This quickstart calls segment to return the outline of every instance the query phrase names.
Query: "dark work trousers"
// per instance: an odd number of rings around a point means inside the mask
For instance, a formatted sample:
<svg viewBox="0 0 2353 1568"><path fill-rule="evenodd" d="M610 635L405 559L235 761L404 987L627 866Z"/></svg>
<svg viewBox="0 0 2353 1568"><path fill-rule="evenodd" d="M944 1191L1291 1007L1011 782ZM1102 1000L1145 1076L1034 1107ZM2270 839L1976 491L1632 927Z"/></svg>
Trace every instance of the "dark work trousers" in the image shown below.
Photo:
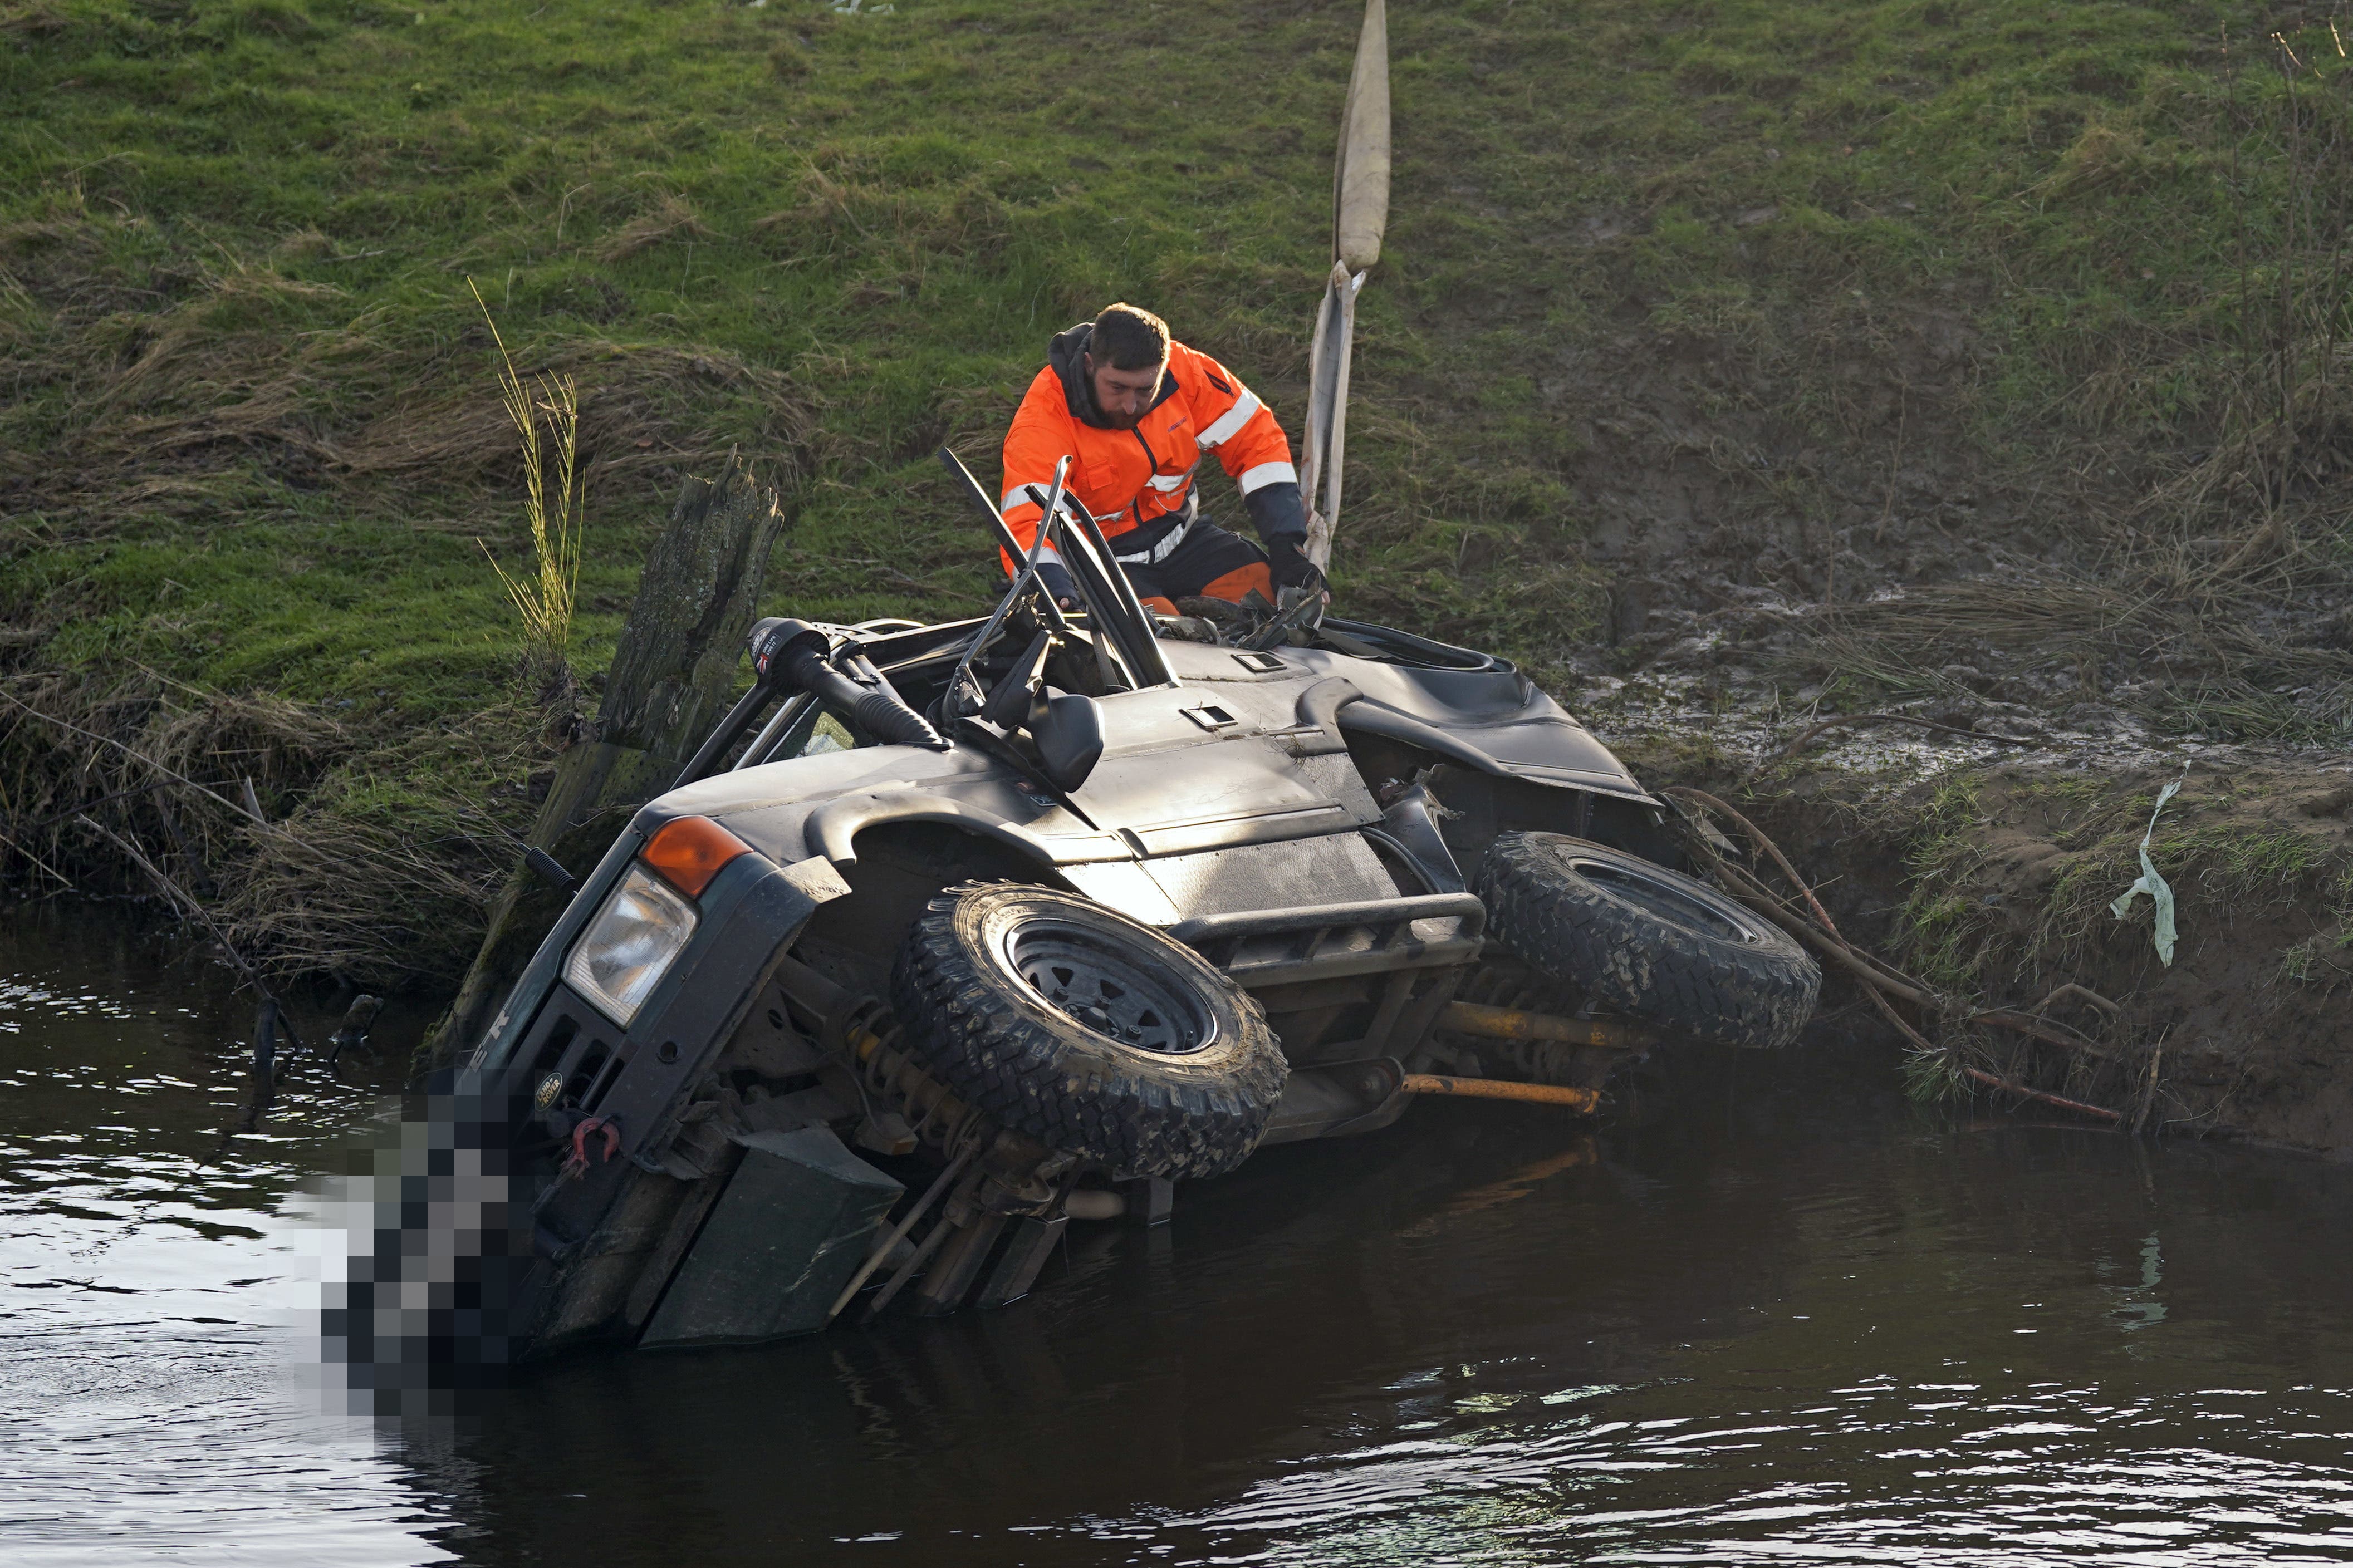
<svg viewBox="0 0 2353 1568"><path fill-rule="evenodd" d="M1156 561L1131 560L1119 537L1108 541L1132 585L1149 608L1174 615L1176 599L1196 595L1239 603L1254 587L1271 603L1274 598L1267 556L1258 545L1197 518L1172 549Z"/></svg>

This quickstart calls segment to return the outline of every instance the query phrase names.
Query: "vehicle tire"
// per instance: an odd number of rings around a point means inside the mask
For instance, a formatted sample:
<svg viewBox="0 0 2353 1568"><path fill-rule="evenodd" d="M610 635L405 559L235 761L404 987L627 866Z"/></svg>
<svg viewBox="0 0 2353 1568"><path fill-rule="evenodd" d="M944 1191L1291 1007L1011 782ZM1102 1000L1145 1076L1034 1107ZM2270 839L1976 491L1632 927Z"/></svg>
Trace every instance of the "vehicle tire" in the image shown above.
<svg viewBox="0 0 2353 1568"><path fill-rule="evenodd" d="M1514 832L1497 837L1480 866L1473 888L1490 910L1490 931L1523 961L1601 1005L1683 1038L1745 1047L1775 1048L1791 1044L1813 1012L1821 979L1818 964L1793 938L1755 912L1706 885L1622 851L1556 833Z"/></svg>
<svg viewBox="0 0 2353 1568"><path fill-rule="evenodd" d="M999 1124L1103 1166L1115 1177L1201 1178L1231 1171L1252 1152L1287 1079L1288 1065L1260 1006L1199 955L1153 929L1071 893L1020 884L979 882L952 888L932 900L903 942L893 974L893 997L905 1044L928 1070Z"/></svg>

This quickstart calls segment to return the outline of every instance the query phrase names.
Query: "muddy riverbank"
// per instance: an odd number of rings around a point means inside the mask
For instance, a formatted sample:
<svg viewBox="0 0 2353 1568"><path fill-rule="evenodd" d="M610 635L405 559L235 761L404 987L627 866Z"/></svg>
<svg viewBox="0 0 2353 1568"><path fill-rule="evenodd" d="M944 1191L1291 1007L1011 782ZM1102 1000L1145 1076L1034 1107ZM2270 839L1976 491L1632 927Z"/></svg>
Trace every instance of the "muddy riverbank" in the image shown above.
<svg viewBox="0 0 2353 1568"><path fill-rule="evenodd" d="M2333 752L2221 744L2158 736L2115 710L2069 716L2021 705L1893 704L1841 719L1835 709L1778 715L1757 705L1710 707L1700 681L1666 675L1630 681L1603 676L1587 686L1588 711L1654 785L1689 784L1732 800L1776 838L1846 932L1945 994L2050 1018L2073 1043L1986 1028L1937 1031L1935 1043L2004 1079L2118 1110L2127 1125L2156 1135L2244 1140L2342 1159L2353 1153L2353 1033L2343 1027L2343 994L2353 979L2353 759ZM1815 1036L1866 1039L1902 1058L1907 1046L1833 970ZM2178 942L2168 963L2156 944L2153 900L2141 896L2120 917L2111 906L2140 878L2143 838L2173 898ZM1913 1055L1912 1092L1929 1099L1983 1094ZM1935 718L1944 730L1870 720L1873 713Z"/></svg>

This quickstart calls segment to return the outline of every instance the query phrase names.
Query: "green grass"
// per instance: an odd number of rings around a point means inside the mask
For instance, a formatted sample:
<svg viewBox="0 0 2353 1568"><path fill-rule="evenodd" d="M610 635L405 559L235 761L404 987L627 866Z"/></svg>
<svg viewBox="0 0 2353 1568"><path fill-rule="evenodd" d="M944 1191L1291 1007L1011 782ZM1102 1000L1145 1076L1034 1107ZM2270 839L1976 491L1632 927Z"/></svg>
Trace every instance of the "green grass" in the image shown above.
<svg viewBox="0 0 2353 1568"><path fill-rule="evenodd" d="M593 671L607 658L643 546L684 471L707 471L731 445L785 485L798 519L769 573L769 604L827 617L976 611L987 590L982 534L930 460L950 440L987 474L1005 420L1053 331L1118 296L1147 302L1259 386L1297 431L1310 314L1326 262L1330 146L1356 36L1356 7L905 0L892 15L839 15L802 0L599 7L502 0L12 1L0 24L0 599L20 667L113 673L141 667L202 689L276 692L349 721L357 759L512 689L521 630L474 538L522 561L521 489L470 278L525 370L570 367L582 380L587 520L575 662ZM1338 570L1347 606L1498 647L1547 671L1602 634L1611 501L1577 483L1607 419L1671 384L1693 421L1767 407L1802 442L1877 452L1890 432L1852 371L1925 313L1963 323L1979 368L1945 434L2026 465L2075 463L2088 442L2195 439L2210 428L2284 172L2246 128L2278 81L2221 41L2261 37L2262 14L2230 5L1474 0L1391 15L1398 172L1385 258L1365 293ZM533 760L520 753L423 794L511 784ZM1210 483L1209 511L1238 521L1230 491Z"/></svg>
<svg viewBox="0 0 2353 1568"><path fill-rule="evenodd" d="M2111 913L2110 904L2138 875L2138 849L2163 779L2039 777L1970 772L1941 780L1919 805L1907 847L1908 896L1901 921L1908 963L1940 989L1960 995L1978 994L1991 975L2013 972L2054 974L2089 964L2103 948L2146 947L2152 917L2149 902L2140 900L2122 922ZM2150 858L2173 889L2184 937L2230 924L2240 917L2306 907L2323 926L2353 927L2353 861L2331 826L2266 815L2272 801L2259 784L2242 795L2226 776L2202 772L2158 816ZM1987 867L1999 859L1998 829L2047 843L2058 852L2042 888L1989 902ZM2317 948L2307 942L2297 960L2302 967Z"/></svg>
<svg viewBox="0 0 2353 1568"><path fill-rule="evenodd" d="M1901 921L1905 962L1937 993L1962 997L1977 995L1990 954L1992 921L1971 879L1984 860L1984 776L1966 771L1939 780L1918 805L1905 857L1908 887Z"/></svg>

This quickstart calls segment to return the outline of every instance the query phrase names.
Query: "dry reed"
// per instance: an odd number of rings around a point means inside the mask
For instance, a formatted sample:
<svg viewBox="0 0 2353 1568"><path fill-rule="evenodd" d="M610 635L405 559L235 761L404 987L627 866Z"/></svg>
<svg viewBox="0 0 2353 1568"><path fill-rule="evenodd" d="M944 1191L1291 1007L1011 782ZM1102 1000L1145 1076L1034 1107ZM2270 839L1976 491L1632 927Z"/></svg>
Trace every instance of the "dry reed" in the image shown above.
<svg viewBox="0 0 2353 1568"><path fill-rule="evenodd" d="M481 540L477 540L522 619L527 666L537 679L543 697L570 691L569 647L580 560L583 499L577 474L579 406L576 383L568 374L540 374L525 384L477 289L473 293L501 355L499 382L506 415L517 433L523 467L526 516L533 551L533 570L522 578L509 573ZM541 427L543 416L552 438L554 478L552 506L548 479L549 453L543 446Z"/></svg>

